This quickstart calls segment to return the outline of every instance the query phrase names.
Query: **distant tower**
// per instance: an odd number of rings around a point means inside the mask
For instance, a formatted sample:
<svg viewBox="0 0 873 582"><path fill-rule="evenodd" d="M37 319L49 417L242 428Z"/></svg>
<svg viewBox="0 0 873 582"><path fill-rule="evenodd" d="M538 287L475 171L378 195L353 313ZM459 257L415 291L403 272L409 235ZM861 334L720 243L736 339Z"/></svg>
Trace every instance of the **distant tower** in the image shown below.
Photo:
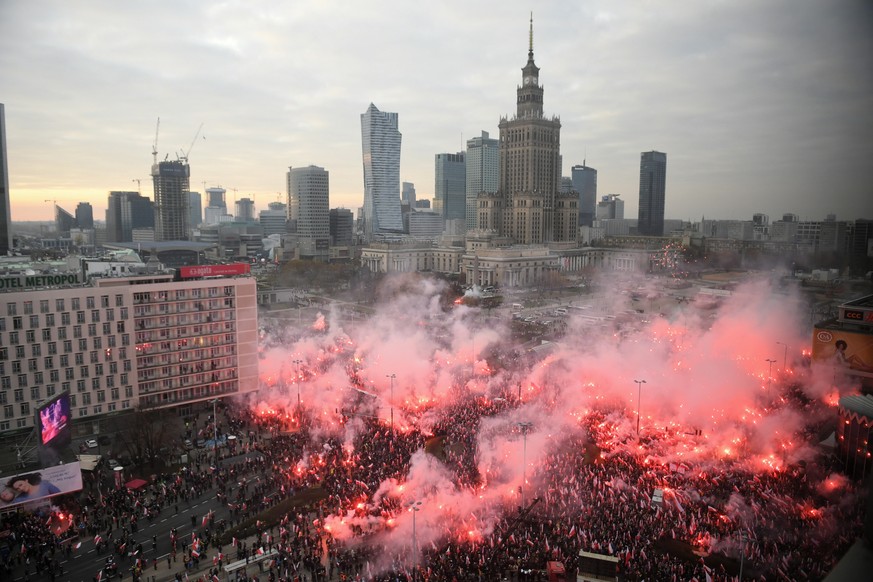
<svg viewBox="0 0 873 582"><path fill-rule="evenodd" d="M154 206L149 198L141 196L138 192L124 191L110 191L106 215L106 241L111 242L129 242L133 240L132 234L134 229L141 229L154 228L155 220Z"/></svg>
<svg viewBox="0 0 873 582"><path fill-rule="evenodd" d="M329 256L330 225L329 220L329 172L318 166L311 165L306 167L295 168L291 167L287 175L288 205L288 218L293 230L296 234L301 257L327 260ZM399 207L399 196L397 202Z"/></svg>
<svg viewBox="0 0 873 582"><path fill-rule="evenodd" d="M543 113L543 87L539 85L539 69L534 62L533 43L533 26L531 17L528 60L522 71L522 85L517 87L517 112L513 118L501 118L499 125L500 137L500 166L498 195L480 194L479 205L479 228L498 230L500 234L508 236L517 244L540 244L546 242L575 241L578 228L578 194L561 192L560 120L556 117L546 118Z"/></svg>
<svg viewBox="0 0 873 582"><path fill-rule="evenodd" d="M76 223L79 229L94 229L93 209L90 203L86 202L79 202L75 211L75 217Z"/></svg>
<svg viewBox="0 0 873 582"><path fill-rule="evenodd" d="M445 220L461 219L465 221L466 209L466 176L465 153L459 152L455 154L448 153L436 154L435 163L434 211Z"/></svg>
<svg viewBox="0 0 873 582"><path fill-rule="evenodd" d="M595 216L595 209L597 202L597 170L586 165L585 160L583 160L583 165L579 165L573 166L571 170L571 178L574 190L579 193L579 226L592 226L593 220Z"/></svg>
<svg viewBox="0 0 873 582"><path fill-rule="evenodd" d="M235 202L235 220L238 222L255 222L254 201L248 197L244 197Z"/></svg>
<svg viewBox="0 0 873 582"><path fill-rule="evenodd" d="M638 225L638 234L649 236L663 236L664 224L666 169L666 154L655 151L641 153Z"/></svg>
<svg viewBox="0 0 873 582"><path fill-rule="evenodd" d="M12 239L9 186L8 177L7 154L5 120L5 108L4 104L0 103L0 256L7 255L9 251L13 248Z"/></svg>
<svg viewBox="0 0 873 582"><path fill-rule="evenodd" d="M211 188L207 188L206 191L208 202L208 206L219 208L226 209L225 195L226 189L219 187L215 187Z"/></svg>
<svg viewBox="0 0 873 582"><path fill-rule="evenodd" d="M398 129L398 113L380 112L372 102L366 112L361 115L364 186L364 225L365 235L368 239L375 233L401 233L403 229L400 198L400 166L401 134Z"/></svg>
<svg viewBox="0 0 873 582"><path fill-rule="evenodd" d="M264 236L268 236L272 234L283 234L287 232L287 204L280 202L269 202L267 210L260 211L259 216L259 222L264 231Z"/></svg>
<svg viewBox="0 0 873 582"><path fill-rule="evenodd" d="M353 243L354 222L354 218L351 210L343 208L336 208L329 211L329 221L331 246L349 246Z"/></svg>
<svg viewBox="0 0 873 582"><path fill-rule="evenodd" d="M199 226L203 222L202 217L202 211L201 194L198 192L189 192L189 213L190 211L189 223L192 228Z"/></svg>
<svg viewBox="0 0 873 582"><path fill-rule="evenodd" d="M499 182L500 154L498 139L489 138L488 132L482 131L480 136L467 140L466 147L466 183L465 188L466 206L465 219L467 231L478 228L477 221L477 197L481 192L492 193L497 193Z"/></svg>
<svg viewBox="0 0 873 582"><path fill-rule="evenodd" d="M190 169L188 164L180 160L159 162L152 166L152 172L154 187L155 221L155 241L189 240L189 215L188 200Z"/></svg>
<svg viewBox="0 0 873 582"><path fill-rule="evenodd" d="M408 204L410 208L414 208L416 204L416 192L414 184L410 182L402 182L401 202Z"/></svg>

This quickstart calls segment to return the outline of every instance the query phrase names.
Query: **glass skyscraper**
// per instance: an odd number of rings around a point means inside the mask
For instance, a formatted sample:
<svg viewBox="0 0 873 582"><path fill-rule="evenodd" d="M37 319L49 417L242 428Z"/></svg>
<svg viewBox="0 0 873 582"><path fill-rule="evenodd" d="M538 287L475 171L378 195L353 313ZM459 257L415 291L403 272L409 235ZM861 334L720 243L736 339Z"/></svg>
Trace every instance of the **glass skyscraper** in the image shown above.
<svg viewBox="0 0 873 582"><path fill-rule="evenodd" d="M664 227L666 169L666 153L651 151L641 153L638 223L638 231L639 235L656 236L663 236Z"/></svg>
<svg viewBox="0 0 873 582"><path fill-rule="evenodd" d="M400 195L400 162L401 134L398 129L398 113L380 112L372 102L365 113L361 115L364 186L364 236L369 239L372 235L382 233L402 233L403 229Z"/></svg>
<svg viewBox="0 0 873 582"><path fill-rule="evenodd" d="M434 210L445 220L461 219L465 221L466 209L466 176L465 155L464 151L453 154L449 153L435 154L435 171Z"/></svg>
<svg viewBox="0 0 873 582"><path fill-rule="evenodd" d="M465 220L467 230L477 229L477 197L480 192L497 193L499 178L500 151L498 139L490 138L488 132L482 131L480 136L467 140L466 149L466 207Z"/></svg>

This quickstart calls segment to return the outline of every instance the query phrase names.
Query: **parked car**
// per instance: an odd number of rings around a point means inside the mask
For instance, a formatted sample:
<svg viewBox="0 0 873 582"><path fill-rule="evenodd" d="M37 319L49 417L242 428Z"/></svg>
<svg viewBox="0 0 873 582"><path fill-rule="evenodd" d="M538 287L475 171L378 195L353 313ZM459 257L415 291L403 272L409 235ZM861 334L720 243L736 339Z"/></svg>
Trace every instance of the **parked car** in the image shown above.
<svg viewBox="0 0 873 582"><path fill-rule="evenodd" d="M120 466L120 463L115 459L109 459L107 462L110 469L114 470L115 468Z"/></svg>
<svg viewBox="0 0 873 582"><path fill-rule="evenodd" d="M91 439L85 441L85 444L87 448L91 449L98 448L98 444L97 440Z"/></svg>

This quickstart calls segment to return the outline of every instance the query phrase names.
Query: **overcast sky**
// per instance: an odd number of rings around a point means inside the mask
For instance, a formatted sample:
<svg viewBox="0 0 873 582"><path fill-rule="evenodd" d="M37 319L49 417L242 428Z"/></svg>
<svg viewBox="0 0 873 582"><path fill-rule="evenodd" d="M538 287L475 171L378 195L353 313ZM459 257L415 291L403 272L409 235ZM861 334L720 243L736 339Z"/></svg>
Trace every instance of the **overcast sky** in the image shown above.
<svg viewBox="0 0 873 582"><path fill-rule="evenodd" d="M873 2L865 0L702 0L408 1L250 0L96 1L0 0L0 100L6 107L8 159L13 220L52 219L49 199L72 211L79 201L90 201L102 220L109 190L137 190L152 198L150 171L156 120L160 116L159 159L187 150L201 122L204 130L190 153L192 191L219 184L228 189L228 199L254 196L258 210L284 196L287 167L316 164L330 171L331 206L357 209L363 201L360 117L371 101L382 111L398 112L402 135L401 180L414 182L420 199L434 196L434 154L463 150L463 141L485 130L497 138L499 117L514 114L516 91L527 56L529 13L534 11L534 48L547 114L561 116L563 174L584 160L598 171L598 194L619 193L626 201L626 217L637 217L640 152L654 149L668 153L666 217L698 220L702 217L748 219L757 211L776 219L788 211L813 221L833 212L840 219L873 218Z"/></svg>

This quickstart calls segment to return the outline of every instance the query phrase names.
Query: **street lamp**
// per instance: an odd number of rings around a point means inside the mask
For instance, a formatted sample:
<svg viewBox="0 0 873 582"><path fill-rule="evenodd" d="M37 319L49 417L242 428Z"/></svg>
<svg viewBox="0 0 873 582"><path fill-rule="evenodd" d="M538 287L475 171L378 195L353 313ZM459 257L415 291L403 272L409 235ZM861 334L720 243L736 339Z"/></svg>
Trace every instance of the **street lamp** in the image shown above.
<svg viewBox="0 0 873 582"><path fill-rule="evenodd" d="M646 380L633 380L638 386L638 392L637 415L637 425L636 430L638 437L638 441L640 437L640 413L641 391L641 386L646 383Z"/></svg>
<svg viewBox="0 0 873 582"><path fill-rule="evenodd" d="M774 359L769 359L769 358L764 361L768 362L769 366L768 373L768 396L769 398L771 392L772 374L772 365L777 361Z"/></svg>
<svg viewBox="0 0 873 582"><path fill-rule="evenodd" d="M523 512L525 505L525 497L526 475L526 436L534 424L530 422L520 422L516 424L522 432L523 436L523 478L521 488L521 507Z"/></svg>
<svg viewBox="0 0 873 582"><path fill-rule="evenodd" d="M413 564L412 569L412 578L413 582L416 580L417 560L417 551L416 528L416 514L420 509L422 502L420 501L414 501L409 503L409 508L413 513L412 543L412 560Z"/></svg>
<svg viewBox="0 0 873 582"><path fill-rule="evenodd" d="M784 346L783 361L783 373L786 369L787 363L787 355L788 347L789 347L786 343L780 342L777 341L776 344Z"/></svg>
<svg viewBox="0 0 873 582"><path fill-rule="evenodd" d="M218 435L217 412L217 408L216 408L218 400L219 399L215 398L211 402L213 406L213 424L214 428L213 449L215 460L216 466L218 461L217 449L218 445L217 439Z"/></svg>
<svg viewBox="0 0 873 582"><path fill-rule="evenodd" d="M393 391L394 381L397 375L393 373L385 376L390 379L390 427L393 436L394 428L394 402Z"/></svg>
<svg viewBox="0 0 873 582"><path fill-rule="evenodd" d="M295 380L297 391L297 403L298 413L301 405L300 390L300 365L303 361L300 359L295 359L291 361L296 365L296 369Z"/></svg>

